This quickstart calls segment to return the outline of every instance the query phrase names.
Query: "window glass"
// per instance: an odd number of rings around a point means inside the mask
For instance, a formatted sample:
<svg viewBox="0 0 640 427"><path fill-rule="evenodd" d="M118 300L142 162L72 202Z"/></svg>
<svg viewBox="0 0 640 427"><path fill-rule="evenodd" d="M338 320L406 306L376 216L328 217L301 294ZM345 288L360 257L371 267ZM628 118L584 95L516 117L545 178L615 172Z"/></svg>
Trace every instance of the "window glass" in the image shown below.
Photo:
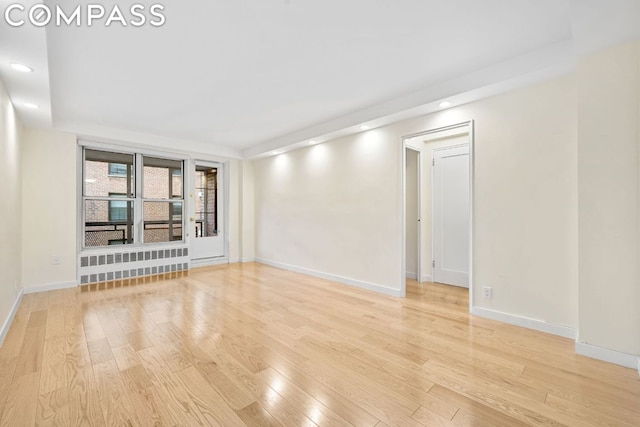
<svg viewBox="0 0 640 427"><path fill-rule="evenodd" d="M182 187L183 187L182 170L183 162L181 161L156 158L145 156L143 160L143 198L148 199L173 199L177 198L181 199L183 194Z"/></svg>
<svg viewBox="0 0 640 427"><path fill-rule="evenodd" d="M182 231L183 233L182 224L183 226L182 216L183 202L145 201L143 208L144 218L143 222L144 226L143 237L145 243L160 242L166 242L179 240L183 240Z"/></svg>
<svg viewBox="0 0 640 427"><path fill-rule="evenodd" d="M87 199L84 203L84 214L85 218L84 237L84 247L107 246L117 244L133 244L133 202L124 200L113 201L107 200L97 200ZM115 214L117 218L111 216Z"/></svg>
<svg viewBox="0 0 640 427"><path fill-rule="evenodd" d="M90 197L105 197L112 193L133 197L135 186L135 170L134 155L130 154L114 153L95 150L85 149L84 176L84 195Z"/></svg>
<svg viewBox="0 0 640 427"><path fill-rule="evenodd" d="M183 187L183 160L165 159L147 156L112 152L85 148L84 152L82 201L84 218L84 228L83 247L96 247L123 244L159 243L184 240L183 231L183 214L184 210ZM136 167L143 172L141 182L136 182ZM136 218L133 212L141 212ZM142 225L136 223L142 219Z"/></svg>

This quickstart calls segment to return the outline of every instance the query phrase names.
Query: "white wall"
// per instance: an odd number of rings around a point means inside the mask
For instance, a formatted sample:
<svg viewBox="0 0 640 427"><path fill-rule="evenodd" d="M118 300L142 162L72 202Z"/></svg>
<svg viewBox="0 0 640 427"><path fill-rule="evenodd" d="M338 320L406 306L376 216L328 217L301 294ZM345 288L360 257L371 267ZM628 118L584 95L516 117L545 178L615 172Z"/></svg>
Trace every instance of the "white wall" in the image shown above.
<svg viewBox="0 0 640 427"><path fill-rule="evenodd" d="M23 145L22 170L22 281L24 288L36 286L67 285L76 282L77 210L77 148L75 135L60 132L25 129ZM60 265L53 265L51 259L55 256L60 258Z"/></svg>
<svg viewBox="0 0 640 427"><path fill-rule="evenodd" d="M579 181L580 293L579 306L580 312L579 341L628 354L640 354L640 208L640 42L636 41L589 56L579 62L579 117L578 126L579 138L578 153Z"/></svg>
<svg viewBox="0 0 640 427"><path fill-rule="evenodd" d="M229 237L229 250L228 257L231 262L239 262L241 254L241 246L240 241L242 221L241 222L242 204L241 196L242 180L242 161L238 160L231 160L225 164L229 167L229 191L227 203L229 211Z"/></svg>
<svg viewBox="0 0 640 427"><path fill-rule="evenodd" d="M0 79L0 194L3 194L0 198L0 328L4 325L18 296L21 280L21 259L20 255L21 247L21 169L21 155L22 127L5 89L3 82Z"/></svg>
<svg viewBox="0 0 640 427"><path fill-rule="evenodd" d="M338 276L353 283L385 292L399 294L401 290L400 277L405 274L401 259L403 241L400 217L402 198L400 194L402 147L394 127L387 127L366 132L307 148L256 161L254 165L256 232L256 258L274 263L283 263L302 269Z"/></svg>
<svg viewBox="0 0 640 427"><path fill-rule="evenodd" d="M253 261L255 257L255 242L254 195L254 187L253 164L251 161L242 161L242 176L241 199L242 203L241 224L241 261L246 262Z"/></svg>
<svg viewBox="0 0 640 427"><path fill-rule="evenodd" d="M405 196L405 210L406 218L405 222L406 232L406 248L405 252L406 262L406 271L407 277L417 278L416 276L418 269L418 240L419 226L418 222L419 198L418 191L419 157L420 153L411 149L406 149Z"/></svg>
<svg viewBox="0 0 640 427"><path fill-rule="evenodd" d="M400 290L404 267L401 263L402 221L400 189L402 136L475 119L475 266L474 277L476 306L573 327L577 327L577 223L576 94L575 75L561 78L456 108L413 119L255 162L256 222L256 251L259 258L363 281L390 289ZM493 286L494 300L481 300L481 286Z"/></svg>

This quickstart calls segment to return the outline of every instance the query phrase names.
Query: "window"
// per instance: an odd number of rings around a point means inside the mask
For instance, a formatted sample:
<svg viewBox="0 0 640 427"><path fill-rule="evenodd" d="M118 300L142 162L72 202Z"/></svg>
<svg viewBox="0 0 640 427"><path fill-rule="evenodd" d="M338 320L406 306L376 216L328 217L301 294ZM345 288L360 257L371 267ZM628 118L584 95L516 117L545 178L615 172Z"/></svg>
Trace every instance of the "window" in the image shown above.
<svg viewBox="0 0 640 427"><path fill-rule="evenodd" d="M182 240L183 193L182 162L175 160L143 156L143 237L145 242L162 242L178 240Z"/></svg>
<svg viewBox="0 0 640 427"><path fill-rule="evenodd" d="M126 221L127 217L127 202L124 200L109 200L109 221L115 222L118 221ZM127 194L118 193L109 193L110 197L116 196L123 197Z"/></svg>
<svg viewBox="0 0 640 427"><path fill-rule="evenodd" d="M112 176L116 176L125 177L127 176L127 166L126 164L114 163L109 163L109 170L108 174Z"/></svg>
<svg viewBox="0 0 640 427"><path fill-rule="evenodd" d="M83 247L97 247L118 244L138 244L183 241L183 160L167 159L135 154L110 152L84 148L82 200L84 221L83 238ZM142 170L142 181L137 183L135 170Z"/></svg>

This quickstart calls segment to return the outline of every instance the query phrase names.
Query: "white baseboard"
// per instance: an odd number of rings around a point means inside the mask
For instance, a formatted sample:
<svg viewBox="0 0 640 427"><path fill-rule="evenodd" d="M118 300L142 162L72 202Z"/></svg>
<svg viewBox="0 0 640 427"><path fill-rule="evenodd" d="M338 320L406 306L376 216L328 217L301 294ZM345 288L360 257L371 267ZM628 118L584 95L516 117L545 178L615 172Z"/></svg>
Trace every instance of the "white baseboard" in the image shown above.
<svg viewBox="0 0 640 427"><path fill-rule="evenodd" d="M64 282L41 285L31 286L23 288L23 294L30 294L49 291L77 287L78 285L77 281L70 281L68 282Z"/></svg>
<svg viewBox="0 0 640 427"><path fill-rule="evenodd" d="M417 280L417 273L413 272L406 272L406 278L409 279Z"/></svg>
<svg viewBox="0 0 640 427"><path fill-rule="evenodd" d="M421 278L420 282L433 282L432 276L430 275L423 275Z"/></svg>
<svg viewBox="0 0 640 427"><path fill-rule="evenodd" d="M218 265L233 263L238 261L232 261L226 257L216 257L214 258L192 259L190 262L190 267L193 268Z"/></svg>
<svg viewBox="0 0 640 427"><path fill-rule="evenodd" d="M228 261L229 264L238 263L246 263L253 262L256 260L253 258L230 258Z"/></svg>
<svg viewBox="0 0 640 427"><path fill-rule="evenodd" d="M640 375L640 357L633 355L612 350L577 341L575 342L575 352L581 355L611 363L630 368L637 368Z"/></svg>
<svg viewBox="0 0 640 427"><path fill-rule="evenodd" d="M21 302L24 293L22 289L21 289L13 305L11 310L8 315L0 331L0 347L3 343L10 328L18 308Z"/></svg>
<svg viewBox="0 0 640 427"><path fill-rule="evenodd" d="M474 306L471 310L471 314L490 319L547 333L567 338L576 339L577 333L576 329L568 326L559 325L548 322L502 312L496 311Z"/></svg>
<svg viewBox="0 0 640 427"><path fill-rule="evenodd" d="M402 291L398 289L393 289L378 285L341 276L300 267L260 258L256 258L255 261L264 264L303 274L333 281L352 286L373 291L384 294L398 297L402 296Z"/></svg>

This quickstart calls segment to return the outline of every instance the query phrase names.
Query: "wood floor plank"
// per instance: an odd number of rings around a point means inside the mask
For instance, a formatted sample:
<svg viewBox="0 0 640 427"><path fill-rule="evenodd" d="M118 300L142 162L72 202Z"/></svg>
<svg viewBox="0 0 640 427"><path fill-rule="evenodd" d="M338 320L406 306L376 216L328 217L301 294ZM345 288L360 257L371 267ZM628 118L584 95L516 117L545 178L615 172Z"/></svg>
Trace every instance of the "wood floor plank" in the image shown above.
<svg viewBox="0 0 640 427"><path fill-rule="evenodd" d="M101 426L105 425L104 418L101 409L97 386L92 368L90 366L84 367L79 367L72 362L74 361L69 358L65 364L67 382L67 391L69 402L69 415L70 425L84 425Z"/></svg>
<svg viewBox="0 0 640 427"><path fill-rule="evenodd" d="M8 427L33 425L35 422L38 404L39 372L35 372L16 377L13 381L9 390L6 402L0 420L0 426L8 426Z"/></svg>
<svg viewBox="0 0 640 427"><path fill-rule="evenodd" d="M66 359L66 342L64 336L55 336L45 339L41 378L40 381L40 394L48 393L66 386L67 382L66 373L64 366Z"/></svg>
<svg viewBox="0 0 640 427"><path fill-rule="evenodd" d="M149 374L150 379L161 396L162 401L169 409L175 418L180 420L185 425L206 425L206 419L195 404L191 399L186 389L176 374L170 370L155 348L150 347L138 352L143 365Z"/></svg>
<svg viewBox="0 0 640 427"><path fill-rule="evenodd" d="M237 411L237 415L242 419L244 425L251 427L278 427L283 425L275 419L259 403L255 402Z"/></svg>
<svg viewBox="0 0 640 427"><path fill-rule="evenodd" d="M191 399L203 415L212 425L229 426L240 426L244 425L241 418L225 403L223 398L211 386L194 367L190 367L176 373L179 378L180 378Z"/></svg>
<svg viewBox="0 0 640 427"><path fill-rule="evenodd" d="M45 337L46 311L44 312L42 323L38 321L28 323L38 325L36 326L26 328L16 367L15 376L20 376L38 372L42 369L42 360L44 352Z"/></svg>
<svg viewBox="0 0 640 427"><path fill-rule="evenodd" d="M177 425L178 421L167 408L157 392L148 374L142 365L137 365L121 372L128 396L137 412L137 416L142 425Z"/></svg>
<svg viewBox="0 0 640 427"><path fill-rule="evenodd" d="M128 395L121 373L114 360L110 359L100 363L94 364L93 368L96 379L103 416L107 425L137 425L141 422L137 417L137 413L133 406L132 402Z"/></svg>
<svg viewBox="0 0 640 427"><path fill-rule="evenodd" d="M411 418L417 421L426 426L443 427L450 427L452 424L451 419L443 417L435 412L430 410L425 407L421 406L412 414Z"/></svg>
<svg viewBox="0 0 640 427"><path fill-rule="evenodd" d="M40 395L38 401L38 405L35 422L35 425L40 426L64 426L70 424L69 413L68 391L66 387L63 387Z"/></svg>
<svg viewBox="0 0 640 427"><path fill-rule="evenodd" d="M0 418L6 402L11 387L14 374L17 363L17 356L9 358L0 355Z"/></svg>
<svg viewBox="0 0 640 427"><path fill-rule="evenodd" d="M137 353L132 347L127 344L123 346L115 348L111 348L111 351L116 362L120 370L123 371L130 368L141 364L140 358L139 358Z"/></svg>
<svg viewBox="0 0 640 427"><path fill-rule="evenodd" d="M640 382L636 371L575 355L574 341L469 315L467 289L407 280L407 298L396 298L258 264L248 263L201 268L157 278L139 278L24 296L0 352L0 425L283 425L380 427L391 426L522 426L640 426Z"/></svg>
<svg viewBox="0 0 640 427"><path fill-rule="evenodd" d="M274 389L294 406L303 410L308 418L316 424L322 426L347 426L356 425L349 422L336 413L330 408L312 396L272 368L261 371L257 376L260 380Z"/></svg>
<svg viewBox="0 0 640 427"><path fill-rule="evenodd" d="M108 341L106 338L104 338L93 341L87 341L88 350L92 365L99 364L105 362L114 358L114 356Z"/></svg>

